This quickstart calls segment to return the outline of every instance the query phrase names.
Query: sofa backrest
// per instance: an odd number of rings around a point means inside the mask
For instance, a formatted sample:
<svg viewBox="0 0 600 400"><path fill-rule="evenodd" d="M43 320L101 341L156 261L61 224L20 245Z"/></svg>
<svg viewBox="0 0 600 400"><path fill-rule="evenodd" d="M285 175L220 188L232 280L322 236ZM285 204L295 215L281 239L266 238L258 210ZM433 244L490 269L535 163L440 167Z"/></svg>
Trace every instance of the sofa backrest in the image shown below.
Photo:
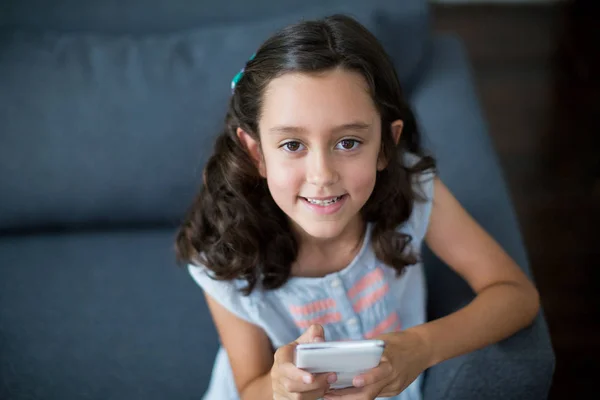
<svg viewBox="0 0 600 400"><path fill-rule="evenodd" d="M429 27L426 0L316 0L254 1L234 0L205 3L193 0L106 0L74 1L10 0L4 3L0 22L0 232L118 226L131 227L178 223L198 188L203 166L211 150L214 137L220 130L230 93L230 80L260 44L278 28L301 19L312 19L339 12L354 15L379 37L394 59L401 79L407 87L416 82L420 62L427 47Z"/></svg>

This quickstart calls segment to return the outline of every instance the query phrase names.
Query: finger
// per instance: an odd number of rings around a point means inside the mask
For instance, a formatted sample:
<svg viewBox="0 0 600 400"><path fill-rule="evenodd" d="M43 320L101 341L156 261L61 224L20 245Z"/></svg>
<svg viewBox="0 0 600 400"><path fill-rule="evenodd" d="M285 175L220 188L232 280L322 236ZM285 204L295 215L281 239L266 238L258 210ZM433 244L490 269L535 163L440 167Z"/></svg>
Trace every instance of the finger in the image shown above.
<svg viewBox="0 0 600 400"><path fill-rule="evenodd" d="M291 343L278 348L274 355L274 363L277 364L293 363L294 361L295 349L296 345L295 343Z"/></svg>
<svg viewBox="0 0 600 400"><path fill-rule="evenodd" d="M323 399L326 391L328 390L326 389L318 389L313 391L307 392L302 394L302 399L319 400Z"/></svg>
<svg viewBox="0 0 600 400"><path fill-rule="evenodd" d="M363 388L354 388L349 388L332 390L325 393L324 398L326 400L354 400L373 399L375 396L369 397Z"/></svg>
<svg viewBox="0 0 600 400"><path fill-rule="evenodd" d="M324 328L320 325L316 324L310 326L295 342L296 344L305 343L311 343L317 341L324 341Z"/></svg>
<svg viewBox="0 0 600 400"><path fill-rule="evenodd" d="M312 342L319 341L325 341L325 334L324 329L321 324L316 324L311 326L312 330L311 335Z"/></svg>
<svg viewBox="0 0 600 400"><path fill-rule="evenodd" d="M316 379L314 375L310 373L296 367L292 362L288 362L278 364L277 370L277 374L280 381L286 381L293 382L299 385L309 385L315 383Z"/></svg>
<svg viewBox="0 0 600 400"><path fill-rule="evenodd" d="M300 394L296 393L297 394L293 394L282 392L284 394L278 394L278 397L274 395L274 399L281 400L290 400L294 399L311 400L320 400L324 399L325 394L326 390L322 389L317 389L317 390L306 392Z"/></svg>
<svg viewBox="0 0 600 400"><path fill-rule="evenodd" d="M324 398L326 400L354 400L375 399L379 395L379 391L375 387L361 388L355 388L351 387L349 388L332 390L325 393Z"/></svg>
<svg viewBox="0 0 600 400"><path fill-rule="evenodd" d="M298 344L303 343L309 343L319 339L324 339L322 326L318 325L311 325L299 338L292 342L279 348L275 353L275 362L284 363L293 362L294 358L295 349Z"/></svg>
<svg viewBox="0 0 600 400"><path fill-rule="evenodd" d="M331 373L329 374L319 374L313 377L312 382L300 381L286 377L280 378L280 383L286 392L291 393L308 393L316 391L322 395L329 389L330 385L336 381L336 374Z"/></svg>
<svg viewBox="0 0 600 400"><path fill-rule="evenodd" d="M392 368L390 362L382 362L380 365L372 369L357 376L353 380L353 385L358 388L364 387L370 385L377 383L387 378L392 372Z"/></svg>

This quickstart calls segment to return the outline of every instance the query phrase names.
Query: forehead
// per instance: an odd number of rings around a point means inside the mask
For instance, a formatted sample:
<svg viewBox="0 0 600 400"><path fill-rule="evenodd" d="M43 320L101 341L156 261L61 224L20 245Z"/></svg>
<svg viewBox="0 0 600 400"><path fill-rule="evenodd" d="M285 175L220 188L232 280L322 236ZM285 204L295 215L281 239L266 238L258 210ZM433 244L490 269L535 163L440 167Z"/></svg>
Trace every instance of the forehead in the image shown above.
<svg viewBox="0 0 600 400"><path fill-rule="evenodd" d="M264 92L262 111L259 123L263 128L280 124L319 129L346 123L352 120L363 120L373 123L379 119L377 110L371 96L367 82L361 74L343 69L336 69L316 74L296 73L289 73L272 80Z"/></svg>

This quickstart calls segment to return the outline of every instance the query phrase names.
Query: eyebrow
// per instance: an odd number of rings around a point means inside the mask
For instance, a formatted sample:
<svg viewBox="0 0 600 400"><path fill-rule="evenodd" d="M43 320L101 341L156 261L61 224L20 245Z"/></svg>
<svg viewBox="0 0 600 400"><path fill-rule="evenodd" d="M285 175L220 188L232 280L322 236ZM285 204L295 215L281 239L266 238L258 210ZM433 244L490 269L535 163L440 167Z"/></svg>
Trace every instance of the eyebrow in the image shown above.
<svg viewBox="0 0 600 400"><path fill-rule="evenodd" d="M364 122L359 121L341 125L336 127L331 130L332 133L336 133L348 131L362 132L367 131L371 128L371 124ZM269 132L273 134L301 134L306 133L306 129L302 127L298 126L281 125L269 129Z"/></svg>

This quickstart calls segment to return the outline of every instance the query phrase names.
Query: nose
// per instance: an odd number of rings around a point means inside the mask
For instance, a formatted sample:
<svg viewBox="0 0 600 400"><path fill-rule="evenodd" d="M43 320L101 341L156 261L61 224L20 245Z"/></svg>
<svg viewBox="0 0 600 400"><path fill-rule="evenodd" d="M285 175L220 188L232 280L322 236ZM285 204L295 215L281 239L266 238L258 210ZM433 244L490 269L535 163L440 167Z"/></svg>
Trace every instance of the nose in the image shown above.
<svg viewBox="0 0 600 400"><path fill-rule="evenodd" d="M322 187L329 186L337 182L339 176L336 170L332 155L325 151L314 151L306 160L308 164L306 168L307 174L307 183Z"/></svg>

